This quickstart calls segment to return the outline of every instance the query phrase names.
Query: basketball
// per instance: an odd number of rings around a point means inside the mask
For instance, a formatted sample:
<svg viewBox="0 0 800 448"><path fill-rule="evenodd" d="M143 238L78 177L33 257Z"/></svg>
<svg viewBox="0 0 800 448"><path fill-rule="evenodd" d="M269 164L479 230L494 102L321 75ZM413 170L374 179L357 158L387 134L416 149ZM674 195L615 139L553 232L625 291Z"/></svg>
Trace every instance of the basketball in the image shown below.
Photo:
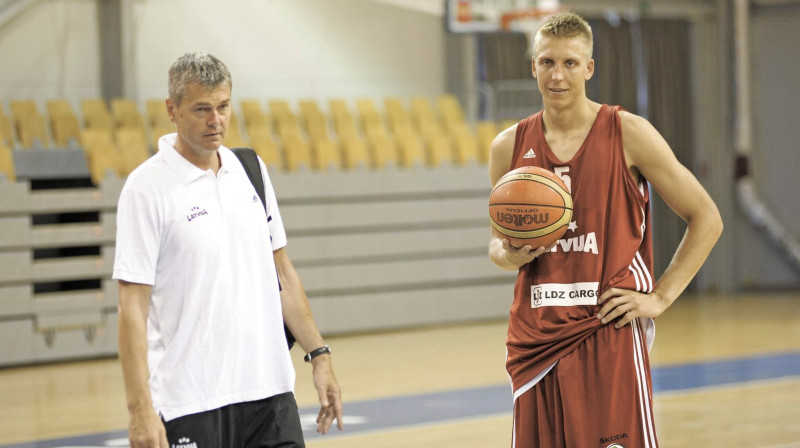
<svg viewBox="0 0 800 448"><path fill-rule="evenodd" d="M551 171L538 167L527 166L518 168L507 173L497 182L490 195L489 208L491 223L495 230L508 239L511 245L518 248L528 244L535 249L541 246L549 246L564 234L572 218L573 210L572 197L563 180Z"/></svg>

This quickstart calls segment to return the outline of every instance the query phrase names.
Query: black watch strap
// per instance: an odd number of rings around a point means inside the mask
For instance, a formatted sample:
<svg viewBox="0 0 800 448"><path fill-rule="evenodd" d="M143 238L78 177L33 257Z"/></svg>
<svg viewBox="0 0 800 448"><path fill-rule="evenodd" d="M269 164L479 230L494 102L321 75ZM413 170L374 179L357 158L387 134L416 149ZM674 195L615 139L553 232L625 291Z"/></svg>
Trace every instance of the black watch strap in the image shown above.
<svg viewBox="0 0 800 448"><path fill-rule="evenodd" d="M304 361L309 364L313 359L321 355L326 354L330 355L332 354L331 350L328 345L326 345L312 351L304 356Z"/></svg>

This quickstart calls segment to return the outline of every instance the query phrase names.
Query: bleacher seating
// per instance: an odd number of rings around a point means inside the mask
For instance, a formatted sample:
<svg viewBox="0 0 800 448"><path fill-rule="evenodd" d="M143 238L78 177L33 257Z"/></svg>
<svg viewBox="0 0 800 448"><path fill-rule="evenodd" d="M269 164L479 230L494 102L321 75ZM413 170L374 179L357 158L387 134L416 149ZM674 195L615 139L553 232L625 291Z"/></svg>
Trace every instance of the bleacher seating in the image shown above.
<svg viewBox="0 0 800 448"><path fill-rule="evenodd" d="M1 139L0 142L0 182L4 181L2 180L13 182L16 180L15 170L13 161L12 150L5 145Z"/></svg>
<svg viewBox="0 0 800 448"><path fill-rule="evenodd" d="M84 118L84 128L99 128L108 130L109 132L113 131L114 123L113 119L106 103L103 99L86 99L81 102L81 106Z"/></svg>
<svg viewBox="0 0 800 448"><path fill-rule="evenodd" d="M44 117L39 111L34 101L11 101L10 105L14 118L14 122L17 136L23 148L45 147L49 147L49 140L47 134L47 129Z"/></svg>
<svg viewBox="0 0 800 448"><path fill-rule="evenodd" d="M47 102L47 108L50 119L50 124L54 142L58 147L68 147L70 144L77 145L80 139L80 127L78 119L71 106L66 100L52 100Z"/></svg>
<svg viewBox="0 0 800 448"><path fill-rule="evenodd" d="M485 167L491 142L501 127L495 122L468 123L454 97L386 98L380 102L371 99L333 100L326 104L312 99L297 102L244 100L232 116L225 142L227 146L252 146L268 166L290 239L293 260L304 282L321 330L330 334L499 316L507 312L507 288L512 275L492 268L485 255L486 227L485 204L489 189ZM31 102L19 102L8 119L0 103L0 226L0 299L0 339L14 336L19 343L0 345L0 365L113 354L117 292L110 275L113 264L116 201L125 176L156 150L158 137L175 131L162 100L147 101L142 115L135 101L119 99L111 102L112 113L104 100L83 100L80 119L63 101L48 101L46 121ZM15 176L14 156L28 153L32 134L44 148L48 137L65 151L46 151L55 155L74 152L85 156L93 188L30 192L26 175ZM31 214L84 212L95 209L100 217L93 223L44 226L31 225ZM34 260L30 252L38 248L72 247L78 245L97 247L97 255ZM34 283L96 279L96 288L77 291L34 294ZM19 129L18 118L39 115L39 125ZM69 139L76 139L83 152L70 149ZM73 116L69 125L56 117Z"/></svg>
<svg viewBox="0 0 800 448"><path fill-rule="evenodd" d="M4 144L8 147L13 147L14 137L11 124L11 120L9 118L5 113L4 108L0 104L0 144Z"/></svg>

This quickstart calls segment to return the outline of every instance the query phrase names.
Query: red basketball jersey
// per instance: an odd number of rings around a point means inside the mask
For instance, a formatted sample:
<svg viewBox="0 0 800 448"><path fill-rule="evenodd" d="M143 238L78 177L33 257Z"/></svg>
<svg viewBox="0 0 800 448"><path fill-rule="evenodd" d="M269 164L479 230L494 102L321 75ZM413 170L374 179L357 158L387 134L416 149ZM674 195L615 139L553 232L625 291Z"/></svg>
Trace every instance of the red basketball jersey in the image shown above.
<svg viewBox="0 0 800 448"><path fill-rule="evenodd" d="M531 165L551 170L564 179L573 197L574 209L572 222L554 249L520 268L516 282L507 342L507 368L515 391L569 352L603 325L595 316L599 309L596 298L612 286L651 293L654 283L652 272L652 244L650 232L649 192L644 179L638 185L628 169L623 151L619 107L603 105L583 144L571 160L561 161L556 158L545 139L542 111L527 118L518 124L510 169Z"/></svg>

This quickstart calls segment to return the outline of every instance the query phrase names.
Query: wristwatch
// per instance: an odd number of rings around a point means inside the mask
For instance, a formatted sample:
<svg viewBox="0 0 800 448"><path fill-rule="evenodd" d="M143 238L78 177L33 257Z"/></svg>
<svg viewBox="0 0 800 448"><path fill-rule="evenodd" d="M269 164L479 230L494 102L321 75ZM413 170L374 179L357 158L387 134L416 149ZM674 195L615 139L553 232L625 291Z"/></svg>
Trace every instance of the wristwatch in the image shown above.
<svg viewBox="0 0 800 448"><path fill-rule="evenodd" d="M313 359L321 355L325 354L332 355L332 351L328 345L326 345L312 351L304 356L304 361L309 364Z"/></svg>

